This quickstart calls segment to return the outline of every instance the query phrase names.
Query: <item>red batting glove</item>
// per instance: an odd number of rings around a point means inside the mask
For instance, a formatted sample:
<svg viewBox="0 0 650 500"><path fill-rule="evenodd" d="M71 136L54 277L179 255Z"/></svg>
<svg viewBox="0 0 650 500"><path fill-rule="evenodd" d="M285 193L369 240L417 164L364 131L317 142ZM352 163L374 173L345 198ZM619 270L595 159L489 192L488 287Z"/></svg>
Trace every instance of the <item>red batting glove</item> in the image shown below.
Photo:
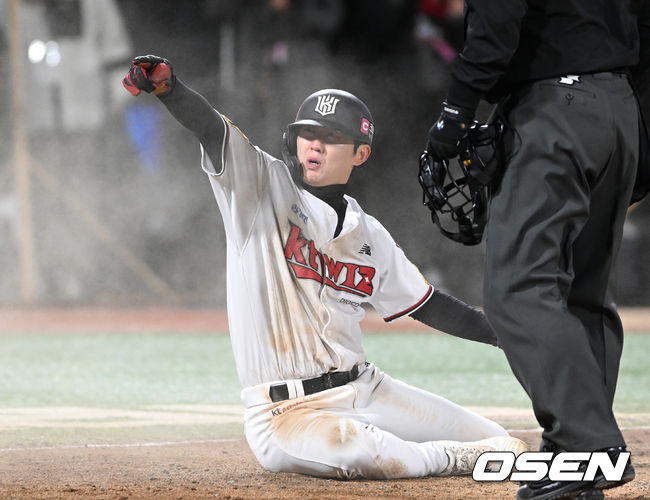
<svg viewBox="0 0 650 500"><path fill-rule="evenodd" d="M123 80L123 85L133 96L138 96L143 90L148 93L152 93L157 96L163 96L168 94L173 90L176 80L171 63L166 59L153 55L137 56L132 61L131 68Z"/></svg>

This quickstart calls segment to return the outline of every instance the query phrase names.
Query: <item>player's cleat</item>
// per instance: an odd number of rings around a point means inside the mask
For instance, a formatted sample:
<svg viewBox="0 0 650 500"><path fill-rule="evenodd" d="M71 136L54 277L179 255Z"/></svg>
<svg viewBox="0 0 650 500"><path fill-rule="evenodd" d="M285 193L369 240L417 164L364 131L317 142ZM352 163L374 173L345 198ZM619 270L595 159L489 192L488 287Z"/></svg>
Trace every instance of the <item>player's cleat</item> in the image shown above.
<svg viewBox="0 0 650 500"><path fill-rule="evenodd" d="M508 436L500 436L473 442L437 441L442 444L449 459L449 464L439 476L464 475L471 474L473 470L477 460L482 453L492 451L501 451L512 452L517 456L522 453L528 451L528 446L522 441L516 438Z"/></svg>

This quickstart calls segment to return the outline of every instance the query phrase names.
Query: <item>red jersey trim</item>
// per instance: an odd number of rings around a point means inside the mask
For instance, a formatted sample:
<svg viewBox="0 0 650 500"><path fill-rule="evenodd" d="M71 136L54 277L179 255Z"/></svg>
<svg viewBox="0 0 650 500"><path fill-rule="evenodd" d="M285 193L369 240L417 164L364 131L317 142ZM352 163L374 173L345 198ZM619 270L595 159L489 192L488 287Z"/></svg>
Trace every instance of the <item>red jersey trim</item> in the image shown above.
<svg viewBox="0 0 650 500"><path fill-rule="evenodd" d="M384 318L384 322L390 322L398 318L409 314L417 309L429 299L433 292L433 287L430 283L428 290L422 299L415 304L411 307L403 311L388 317Z"/></svg>

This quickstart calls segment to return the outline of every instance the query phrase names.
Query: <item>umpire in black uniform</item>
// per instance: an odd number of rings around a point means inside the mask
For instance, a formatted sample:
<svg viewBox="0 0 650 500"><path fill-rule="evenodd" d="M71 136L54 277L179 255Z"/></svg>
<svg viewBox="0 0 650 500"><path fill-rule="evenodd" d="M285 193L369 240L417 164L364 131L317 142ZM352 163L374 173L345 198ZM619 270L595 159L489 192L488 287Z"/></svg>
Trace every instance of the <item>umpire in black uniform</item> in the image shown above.
<svg viewBox="0 0 650 500"><path fill-rule="evenodd" d="M640 134L637 102L630 81L650 66L650 0L466 0L466 43L453 65L451 83L439 118L429 132L429 151L440 159L454 157L481 98L502 102L503 115L509 127L505 142L506 164L499 187L492 196L487 230L484 296L484 308L513 371L531 399L536 417L543 429L541 451L607 451L615 464L626 445L612 410L623 342L623 330L612 295L612 276L639 161ZM556 482L546 479L521 485L516 498L572 498L578 495L602 498L602 489L618 486L634 478L634 469L629 461L621 481L607 481L601 473L591 482Z"/></svg>

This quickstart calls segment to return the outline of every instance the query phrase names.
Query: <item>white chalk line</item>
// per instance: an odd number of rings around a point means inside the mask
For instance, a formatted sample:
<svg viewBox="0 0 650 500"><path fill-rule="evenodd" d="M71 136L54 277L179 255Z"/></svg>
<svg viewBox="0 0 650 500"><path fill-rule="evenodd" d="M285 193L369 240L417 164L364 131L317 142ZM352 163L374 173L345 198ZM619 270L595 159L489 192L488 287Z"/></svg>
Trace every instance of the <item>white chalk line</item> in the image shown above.
<svg viewBox="0 0 650 500"><path fill-rule="evenodd" d="M25 451L37 451L94 448L129 448L152 447L159 447L185 445L200 444L215 444L239 441L243 441L243 437L200 440L169 441L137 443L93 443L77 445L44 446L40 447L20 447L0 448L0 452ZM524 433L540 433L542 428L534 429L508 429L508 432L521 434ZM650 426L630 426L619 428L623 431L629 431L650 430Z"/></svg>
<svg viewBox="0 0 650 500"><path fill-rule="evenodd" d="M166 425L208 425L239 424L243 422L243 407L236 405L153 405L134 409L79 407L38 407L16 408L0 408L0 432L8 432L18 429L71 428L88 429L146 427Z"/></svg>
<svg viewBox="0 0 650 500"><path fill-rule="evenodd" d="M236 438L227 438L199 440L171 441L136 443L94 443L74 445L45 446L35 447L18 447L0 448L0 452L25 451L39 451L54 450L75 449L98 448L128 448L151 447L159 447L198 444L216 444L243 440L243 436Z"/></svg>
<svg viewBox="0 0 650 500"><path fill-rule="evenodd" d="M540 426L539 428L529 429L508 429L507 428L508 432L524 433L536 433L544 431ZM650 426L627 426L625 427L620 427L620 431L631 431L646 430L650 430Z"/></svg>

